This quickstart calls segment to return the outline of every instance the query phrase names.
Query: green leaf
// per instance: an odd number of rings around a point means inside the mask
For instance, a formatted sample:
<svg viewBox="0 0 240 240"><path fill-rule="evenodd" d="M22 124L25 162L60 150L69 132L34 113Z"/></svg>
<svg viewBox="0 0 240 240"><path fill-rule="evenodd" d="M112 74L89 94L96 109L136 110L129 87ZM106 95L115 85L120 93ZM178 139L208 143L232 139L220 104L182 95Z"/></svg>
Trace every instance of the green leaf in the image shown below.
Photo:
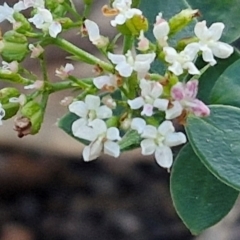
<svg viewBox="0 0 240 240"><path fill-rule="evenodd" d="M191 145L188 144L182 148L174 163L171 174L171 182L170 180L171 193L174 205L180 217L193 234L198 234L205 229L210 227L222 219L232 208L238 196L238 191L224 184L211 174L201 162L192 149Z"/></svg>
<svg viewBox="0 0 240 240"><path fill-rule="evenodd" d="M220 77L214 86L210 95L211 103L218 104L230 105L238 107L240 107L240 59L233 64L227 68L227 69Z"/></svg>
<svg viewBox="0 0 240 240"><path fill-rule="evenodd" d="M130 130L128 131L127 131L119 143L119 144L121 151L134 150L132 149L138 148L141 140L141 136L137 133L138 132L134 130Z"/></svg>
<svg viewBox="0 0 240 240"><path fill-rule="evenodd" d="M216 105L210 106L211 113L209 117L201 118L194 116L189 116L187 120L186 131L190 142L196 154L208 169L218 178L226 184L240 191L240 109L232 106Z"/></svg>
<svg viewBox="0 0 240 240"><path fill-rule="evenodd" d="M239 51L235 49L234 53L227 59L219 59L218 58L217 63L214 67L210 67L207 71L202 74L199 80L199 87L198 98L204 101L206 104L215 103L210 96L211 91L221 75L226 73L224 72L229 70L227 69L234 63L238 60L240 59L240 53ZM199 58L197 62L198 62L198 65L202 65L202 67L207 63L201 64L203 63L202 59Z"/></svg>
<svg viewBox="0 0 240 240"><path fill-rule="evenodd" d="M78 118L79 120L79 116L76 115L72 113L69 113L67 114L58 121L58 127L62 129L64 131L69 135L78 141L84 144L84 145L88 145L89 143L89 142L83 139L78 138L73 135L72 132L72 126L73 122L77 120Z"/></svg>

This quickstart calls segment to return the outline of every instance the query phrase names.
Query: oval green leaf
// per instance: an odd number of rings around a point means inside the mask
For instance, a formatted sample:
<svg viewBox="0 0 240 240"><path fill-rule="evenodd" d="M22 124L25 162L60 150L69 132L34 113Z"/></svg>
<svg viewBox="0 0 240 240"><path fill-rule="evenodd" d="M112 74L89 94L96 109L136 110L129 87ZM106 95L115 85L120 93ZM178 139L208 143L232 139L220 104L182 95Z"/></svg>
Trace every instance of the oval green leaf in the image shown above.
<svg viewBox="0 0 240 240"><path fill-rule="evenodd" d="M240 191L240 109L232 106L216 105L210 106L211 113L209 117L201 118L194 116L189 116L187 120L186 131L190 142L196 154L204 164L215 176L228 185Z"/></svg>
<svg viewBox="0 0 240 240"><path fill-rule="evenodd" d="M190 144L188 144L182 148L175 161L172 169L170 183L172 199L177 212L185 224L193 234L198 234L205 229L210 227L222 219L232 208L238 196L238 191L226 185L213 176L201 162L194 152Z"/></svg>
<svg viewBox="0 0 240 240"><path fill-rule="evenodd" d="M216 104L232 105L233 106L240 107L240 59L233 64L226 69L226 70L220 77L214 86L211 93L210 100L211 98L211 103Z"/></svg>

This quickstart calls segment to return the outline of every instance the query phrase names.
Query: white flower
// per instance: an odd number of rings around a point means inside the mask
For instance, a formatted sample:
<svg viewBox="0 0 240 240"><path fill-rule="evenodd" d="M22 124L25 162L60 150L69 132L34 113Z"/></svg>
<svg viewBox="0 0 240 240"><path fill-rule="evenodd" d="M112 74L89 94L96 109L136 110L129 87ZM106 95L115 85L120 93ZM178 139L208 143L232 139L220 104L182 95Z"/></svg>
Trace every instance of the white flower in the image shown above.
<svg viewBox="0 0 240 240"><path fill-rule="evenodd" d="M98 25L94 22L87 19L84 22L85 26L87 30L90 41L95 45L100 48L106 47L109 42L108 38L104 37L101 34L100 36L100 31Z"/></svg>
<svg viewBox="0 0 240 240"><path fill-rule="evenodd" d="M216 64L216 60L214 59L214 55L215 56L222 59L228 58L233 52L234 51L233 47L228 44L224 43L218 40L221 38L224 27L225 27L223 23L220 22L214 23L208 28L207 29L206 22L207 21L201 21L203 22L198 22L195 26L194 31L200 42L188 44L195 47L202 51L202 55L203 59L205 62L209 62L212 66Z"/></svg>
<svg viewBox="0 0 240 240"><path fill-rule="evenodd" d="M170 168L173 162L173 155L171 149L171 147L180 145L186 142L186 136L182 133L180 132L176 133L173 125L171 121L163 121L158 128L155 127L151 125L146 125L141 135L142 138L144 138L141 142L141 147L143 156L144 155L149 155L154 154L157 162L160 166L166 168Z"/></svg>
<svg viewBox="0 0 240 240"><path fill-rule="evenodd" d="M1 102L0 105L0 125L2 125L2 119L4 118L5 114L5 110L3 108Z"/></svg>
<svg viewBox="0 0 240 240"><path fill-rule="evenodd" d="M31 7L36 8L44 8L44 0L22 0L24 1L20 1L15 4L13 8L15 9L13 10L20 11L21 11Z"/></svg>
<svg viewBox="0 0 240 240"><path fill-rule="evenodd" d="M74 69L74 66L72 64L68 63L64 66L66 67L61 66L60 68L55 70L55 75L62 79L63 80L67 78Z"/></svg>
<svg viewBox="0 0 240 240"><path fill-rule="evenodd" d="M144 119L136 117L137 118L133 118L131 122L131 129L135 130L139 133L137 134L142 134L143 131L146 126L146 123Z"/></svg>
<svg viewBox="0 0 240 240"><path fill-rule="evenodd" d="M165 54L165 61L171 64L168 68L168 70L172 72L176 75L178 76L182 74L184 69L188 70L188 73L193 75L200 74L200 71L198 70L193 62L195 60L198 50L199 49L195 46L190 44L186 46L184 50L179 53L173 48L171 47L164 47L163 50Z"/></svg>
<svg viewBox="0 0 240 240"><path fill-rule="evenodd" d="M113 91L118 88L119 79L120 78L115 75L111 74L107 75L100 76L93 78L93 82L95 86L99 89L105 89L111 91L111 90Z"/></svg>
<svg viewBox="0 0 240 240"><path fill-rule="evenodd" d="M30 57L32 58L36 58L40 56L44 51L45 50L41 47L42 46L38 44L37 46L32 45L34 44L29 44L29 48L31 51L32 52Z"/></svg>
<svg viewBox="0 0 240 240"><path fill-rule="evenodd" d="M125 54L127 55L113 54L109 52L108 53L108 58L116 65L115 69L119 72L120 75L124 77L130 77L134 69L138 74L138 77L141 78L145 76L149 70L150 69L150 65L154 60L156 55L155 53L141 54L136 55L135 60L130 50Z"/></svg>
<svg viewBox="0 0 240 240"><path fill-rule="evenodd" d="M168 22L162 18L162 13L159 13L156 18L156 21L154 25L153 32L154 36L158 42L161 47L168 46L167 39L168 39L168 35L170 31L170 28Z"/></svg>
<svg viewBox="0 0 240 240"><path fill-rule="evenodd" d="M82 126L82 127L81 131L76 131L78 132L73 131L74 136L91 142L89 145L84 147L83 153L83 157L85 161L90 161L96 159L96 158L101 155L102 149L104 153L114 157L118 157L120 154L120 147L116 141L118 141L121 139L119 134L119 130L115 127L113 127L107 128L107 127L106 123L102 120L98 119L94 119L89 125L90 126Z"/></svg>
<svg viewBox="0 0 240 240"><path fill-rule="evenodd" d="M72 131L76 133L81 131L81 127L88 124L95 119L106 119L112 117L112 111L109 107L105 106L100 106L101 102L100 103L100 98L97 96L91 95L87 95L85 99L85 103L84 101L76 101L72 102L69 106L69 111L75 114L81 118L75 121L74 122L72 126Z"/></svg>
<svg viewBox="0 0 240 240"><path fill-rule="evenodd" d="M207 116L211 113L208 107L201 101L196 98L198 90L198 80L190 80L185 84L181 82L179 82L172 87L171 90L171 96L174 101L172 102L173 106L169 109L166 110L166 119L172 119L177 117L180 116L183 110L184 109L200 117Z"/></svg>
<svg viewBox="0 0 240 240"><path fill-rule="evenodd" d="M7 20L11 23L15 23L15 19L13 17L14 12L15 12L13 8L9 7L7 3L4 3L4 4L0 6L0 22L4 22L2 21Z"/></svg>
<svg viewBox="0 0 240 240"><path fill-rule="evenodd" d="M112 7L117 10L118 13L114 20L111 21L111 24L113 27L117 27L115 26L120 25L124 24L127 20L127 19L131 19L134 15L142 15L142 11L138 9L134 8L131 8L132 0L116 0L112 2Z"/></svg>
<svg viewBox="0 0 240 240"><path fill-rule="evenodd" d="M18 67L19 65L17 61L13 61L9 63L4 61L2 61L2 69L11 73L17 73L18 71Z"/></svg>
<svg viewBox="0 0 240 240"><path fill-rule="evenodd" d="M152 116L153 114L153 108L155 107L162 111L163 111L167 110L168 104L169 101L166 99L162 99L158 98L162 95L163 91L163 88L161 84L157 82L153 81L150 81L143 79L140 80L141 96L136 98L132 100L128 100L128 104L130 105L131 109L138 109L142 107L143 107L143 109L141 113L141 115Z"/></svg>
<svg viewBox="0 0 240 240"><path fill-rule="evenodd" d="M62 27L60 23L56 21L53 20L53 17L50 11L46 9L42 8L37 8L37 12L34 16L34 17L27 19L34 24L36 28L41 29L45 31L48 31L51 37L56 38L57 35L62 31Z"/></svg>
<svg viewBox="0 0 240 240"><path fill-rule="evenodd" d="M39 90L40 88L41 90L44 85L44 81L40 80L36 80L34 83L23 87L25 88L23 89L38 89Z"/></svg>

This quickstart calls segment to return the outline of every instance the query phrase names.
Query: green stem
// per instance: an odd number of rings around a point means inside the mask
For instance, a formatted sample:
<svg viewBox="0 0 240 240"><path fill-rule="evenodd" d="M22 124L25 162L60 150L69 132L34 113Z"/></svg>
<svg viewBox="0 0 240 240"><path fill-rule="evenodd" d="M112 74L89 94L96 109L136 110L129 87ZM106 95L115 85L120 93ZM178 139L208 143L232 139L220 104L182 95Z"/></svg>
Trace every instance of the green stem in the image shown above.
<svg viewBox="0 0 240 240"><path fill-rule="evenodd" d="M123 51L123 54L126 54L128 50L131 50L132 48L133 43L134 41L134 37L130 35L126 35L125 37L124 35Z"/></svg>
<svg viewBox="0 0 240 240"><path fill-rule="evenodd" d="M65 8L66 8L68 12L72 14L76 19L81 19L81 17L80 16L76 10L75 6L74 5L72 1L71 3L71 7L68 3L64 2L63 4Z"/></svg>
<svg viewBox="0 0 240 240"><path fill-rule="evenodd" d="M68 79L75 83L77 83L75 84L83 89L86 89L90 87L91 87L92 83L92 79L88 78L89 79L77 79L77 78L73 76L69 76Z"/></svg>
<svg viewBox="0 0 240 240"><path fill-rule="evenodd" d="M43 78L44 82L48 82L49 81L47 71L46 60L44 55L42 53L42 57L40 59L40 64L43 76Z"/></svg>
<svg viewBox="0 0 240 240"><path fill-rule="evenodd" d="M84 7L83 18L88 18L88 16L89 16L92 5L92 2L88 4L85 4Z"/></svg>
<svg viewBox="0 0 240 240"><path fill-rule="evenodd" d="M157 74L149 74L151 80L156 81L160 81L165 79L165 77L161 75Z"/></svg>
<svg viewBox="0 0 240 240"><path fill-rule="evenodd" d="M6 71L0 71L0 79L2 80L9 81L15 83L17 83L25 85L29 85L34 83L34 81L21 77L19 74L13 73L6 73Z"/></svg>
<svg viewBox="0 0 240 240"><path fill-rule="evenodd" d="M87 52L79 48L66 40L59 37L53 40L53 43L61 48L66 51L72 54L77 57L78 57L83 61L87 63L98 65L103 69L109 72L114 72L114 67L110 64L103 61Z"/></svg>
<svg viewBox="0 0 240 240"><path fill-rule="evenodd" d="M47 105L50 93L49 91L45 91L44 93L43 91L41 102L42 110L44 114L47 106Z"/></svg>

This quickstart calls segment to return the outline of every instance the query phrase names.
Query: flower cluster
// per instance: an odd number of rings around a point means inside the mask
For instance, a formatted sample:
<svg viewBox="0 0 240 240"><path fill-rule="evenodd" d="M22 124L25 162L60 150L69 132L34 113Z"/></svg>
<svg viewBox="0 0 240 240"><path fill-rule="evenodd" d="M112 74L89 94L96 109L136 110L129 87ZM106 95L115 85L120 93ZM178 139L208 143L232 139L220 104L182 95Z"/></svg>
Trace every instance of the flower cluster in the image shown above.
<svg viewBox="0 0 240 240"><path fill-rule="evenodd" d="M186 143L187 139L184 133L175 131L176 125L185 125L187 116L193 114L198 117L207 117L210 113L209 108L198 97L198 80L203 71L196 65L196 58L201 57L206 64L203 69L217 64L216 58L224 59L229 57L233 52L233 47L220 41L224 28L224 24L220 22L214 23L208 28L206 21L199 22L195 24L193 36L189 36L176 42L171 39L190 24L194 18L198 16L198 10L184 10L168 20L163 18L163 14L159 12L152 27L144 16L142 11L136 7L132 7L132 0L114 0L108 5L102 7L103 16L112 17L108 24L120 32L112 39L102 35L98 24L90 19L85 10L82 14L78 13L72 1L21 0L11 7L5 3L0 6L0 22L7 20L12 24L13 29L5 34L0 42L0 50L3 60L0 74L10 81L24 84L24 89L34 91L25 95L14 89L10 88L4 89L0 95L0 120L11 117L20 112L21 116L17 119L15 128L21 137L27 134L34 134L38 132L42 123L49 95L55 92L70 89L80 93L76 96L67 96L61 103L68 106L69 112L65 120L61 120L59 125L64 124L62 128L84 144L83 157L85 161L90 161L95 159L103 153L119 158L121 152L138 147L140 147L143 155L154 155L157 162L161 167L170 168L173 162L173 156L171 148ZM45 46L54 44L71 54L70 59L80 61L94 65L95 75L88 78L80 79L71 62L56 69L55 74L59 78L57 83L50 81L46 70L45 53ZM88 37L90 42L102 53L105 60L100 59L81 49L61 37L61 32L76 27L84 37ZM43 73L43 79L38 79L29 71L24 70L20 63L28 56L32 58L38 59ZM115 44L123 38L123 52L115 51ZM163 67L163 72L154 72L152 67L158 61ZM30 17L26 18L23 14L26 9L31 9ZM146 31L152 31L153 39L147 38ZM84 1L88 8L92 1ZM74 20L68 18L72 13ZM41 95L42 99L38 102Z"/></svg>

